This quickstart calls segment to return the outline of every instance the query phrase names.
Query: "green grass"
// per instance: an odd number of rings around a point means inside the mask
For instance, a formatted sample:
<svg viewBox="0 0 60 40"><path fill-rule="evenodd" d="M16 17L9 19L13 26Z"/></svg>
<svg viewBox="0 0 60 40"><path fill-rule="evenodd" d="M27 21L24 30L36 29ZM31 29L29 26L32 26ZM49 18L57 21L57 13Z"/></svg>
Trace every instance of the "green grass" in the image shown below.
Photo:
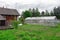
<svg viewBox="0 0 60 40"><path fill-rule="evenodd" d="M59 24L55 27L46 26L38 25L27 24L23 24L25 25L18 27L18 29L12 29L4 30L0 30L0 40L60 40L60 24Z"/></svg>

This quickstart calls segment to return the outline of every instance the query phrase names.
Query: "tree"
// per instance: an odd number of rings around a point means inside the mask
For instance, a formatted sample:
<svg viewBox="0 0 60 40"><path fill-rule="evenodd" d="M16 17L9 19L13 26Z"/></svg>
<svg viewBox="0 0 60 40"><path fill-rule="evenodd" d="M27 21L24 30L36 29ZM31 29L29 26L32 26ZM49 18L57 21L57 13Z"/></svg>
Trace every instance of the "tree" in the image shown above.
<svg viewBox="0 0 60 40"><path fill-rule="evenodd" d="M28 10L24 11L23 10L21 18L19 19L22 24L24 24L25 18L30 17L32 16L31 12Z"/></svg>
<svg viewBox="0 0 60 40"><path fill-rule="evenodd" d="M25 20L23 16L22 16L19 18L19 22L23 24L24 24L24 22Z"/></svg>
<svg viewBox="0 0 60 40"><path fill-rule="evenodd" d="M32 17L36 17L36 12L34 8L32 10Z"/></svg>
<svg viewBox="0 0 60 40"><path fill-rule="evenodd" d="M39 17L40 15L40 13L37 7L36 10L36 17Z"/></svg>
<svg viewBox="0 0 60 40"><path fill-rule="evenodd" d="M47 9L45 13L47 14L44 15L49 16L49 13Z"/></svg>
<svg viewBox="0 0 60 40"><path fill-rule="evenodd" d="M31 8L29 8L29 12L32 12Z"/></svg>
<svg viewBox="0 0 60 40"><path fill-rule="evenodd" d="M40 12L39 12L38 8L34 9L35 8L27 10L23 12L22 11L22 15L24 18L31 17L39 17L40 16Z"/></svg>
<svg viewBox="0 0 60 40"><path fill-rule="evenodd" d="M42 15L40 16L44 16L44 13L46 12L42 11L41 13Z"/></svg>
<svg viewBox="0 0 60 40"><path fill-rule="evenodd" d="M54 14L52 10L50 13L51 16L54 16Z"/></svg>
<svg viewBox="0 0 60 40"><path fill-rule="evenodd" d="M40 13L37 7L35 10L33 7L32 12L32 17L39 17L40 15Z"/></svg>
<svg viewBox="0 0 60 40"><path fill-rule="evenodd" d="M32 11L30 7L28 11L30 12L32 18Z"/></svg>
<svg viewBox="0 0 60 40"><path fill-rule="evenodd" d="M18 27L19 21L13 20L11 25L12 25L13 28L18 29Z"/></svg>
<svg viewBox="0 0 60 40"><path fill-rule="evenodd" d="M55 7L53 11L54 11L54 15L59 19L60 19L60 7L55 8L57 7Z"/></svg>
<svg viewBox="0 0 60 40"><path fill-rule="evenodd" d="M26 10L27 11L23 12L22 13L23 18L31 17L32 14L30 12Z"/></svg>

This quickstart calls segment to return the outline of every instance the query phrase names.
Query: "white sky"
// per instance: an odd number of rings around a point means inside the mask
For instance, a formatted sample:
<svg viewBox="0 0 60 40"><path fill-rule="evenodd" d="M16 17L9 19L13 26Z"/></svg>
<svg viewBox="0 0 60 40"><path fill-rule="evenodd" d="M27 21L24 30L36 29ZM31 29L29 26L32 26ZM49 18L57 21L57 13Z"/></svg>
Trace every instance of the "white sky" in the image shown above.
<svg viewBox="0 0 60 40"><path fill-rule="evenodd" d="M60 0L0 0L0 6L3 7L3 6L7 7L20 9L20 11L25 10L23 9L34 8L39 8L41 10L39 11L44 10L53 10L51 9L60 5Z"/></svg>

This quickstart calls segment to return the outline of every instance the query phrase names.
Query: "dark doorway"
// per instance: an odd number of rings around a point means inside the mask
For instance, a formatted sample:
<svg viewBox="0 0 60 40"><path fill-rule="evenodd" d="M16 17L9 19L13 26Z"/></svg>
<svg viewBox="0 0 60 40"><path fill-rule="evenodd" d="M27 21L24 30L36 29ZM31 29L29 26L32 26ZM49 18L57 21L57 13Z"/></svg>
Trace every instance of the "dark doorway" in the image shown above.
<svg viewBox="0 0 60 40"><path fill-rule="evenodd" d="M5 26L5 20L0 20L0 26Z"/></svg>

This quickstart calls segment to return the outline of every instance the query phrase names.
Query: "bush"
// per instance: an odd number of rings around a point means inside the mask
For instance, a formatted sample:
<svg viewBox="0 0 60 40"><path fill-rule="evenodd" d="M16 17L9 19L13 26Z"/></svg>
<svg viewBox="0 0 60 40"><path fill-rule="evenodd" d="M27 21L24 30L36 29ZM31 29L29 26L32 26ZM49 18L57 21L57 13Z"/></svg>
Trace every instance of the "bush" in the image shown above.
<svg viewBox="0 0 60 40"><path fill-rule="evenodd" d="M23 24L24 24L25 19L23 18L25 17L21 17L20 19L19 17L19 22Z"/></svg>
<svg viewBox="0 0 60 40"><path fill-rule="evenodd" d="M14 21L16 20L12 21L12 24L13 28L17 29L18 27L19 21Z"/></svg>

